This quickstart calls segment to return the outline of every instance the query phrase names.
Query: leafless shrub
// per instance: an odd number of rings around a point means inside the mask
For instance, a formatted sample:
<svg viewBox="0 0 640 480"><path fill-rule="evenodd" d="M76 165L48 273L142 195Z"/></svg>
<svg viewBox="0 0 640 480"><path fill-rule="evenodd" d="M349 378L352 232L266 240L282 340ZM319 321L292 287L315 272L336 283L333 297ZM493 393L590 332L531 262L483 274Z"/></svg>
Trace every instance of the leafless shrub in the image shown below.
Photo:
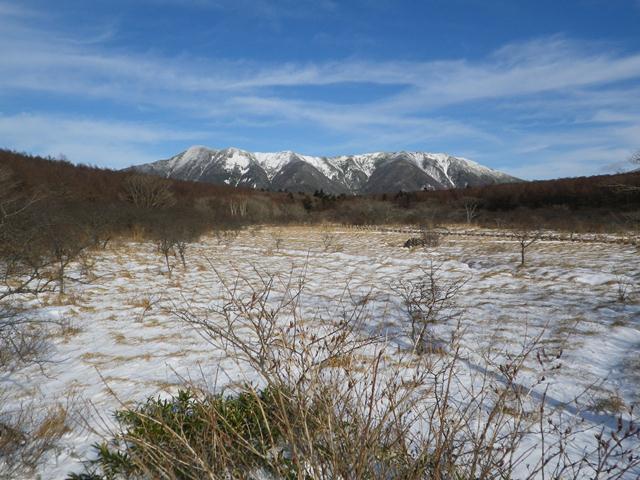
<svg viewBox="0 0 640 480"><path fill-rule="evenodd" d="M423 246L427 248L435 248L439 246L440 242L440 234L436 231L434 229L423 226L421 229L421 238L423 242Z"/></svg>
<svg viewBox="0 0 640 480"><path fill-rule="evenodd" d="M640 149L631 154L632 155L629 157L629 161L636 169L640 168Z"/></svg>
<svg viewBox="0 0 640 480"><path fill-rule="evenodd" d="M227 229L223 230L215 230L214 235L216 239L218 245L222 245L227 248L233 244L238 237L240 233L240 231L236 229Z"/></svg>
<svg viewBox="0 0 640 480"><path fill-rule="evenodd" d="M430 329L438 323L445 323L459 315L459 311L456 307L455 298L466 283L462 279L444 279L440 274L441 266L430 262L429 267L421 270L421 275L417 278L409 280L401 279L391 285L392 291L400 298L409 320L409 330L408 334L413 344L416 353L420 355L432 350L435 344Z"/></svg>
<svg viewBox="0 0 640 480"><path fill-rule="evenodd" d="M629 279L624 276L618 275L615 280L616 290L616 297L619 302L624 303L628 301L629 297L633 290L633 283Z"/></svg>
<svg viewBox="0 0 640 480"><path fill-rule="evenodd" d="M100 212L90 211L82 219L86 230L86 234L89 238L89 242L92 248L106 249L113 236L113 219L106 215L104 211Z"/></svg>
<svg viewBox="0 0 640 480"><path fill-rule="evenodd" d="M420 227L420 237L415 237L409 238L403 245L404 248L409 248L422 247L428 249L430 249L438 247L440 243L440 234L436 231L432 229L425 226Z"/></svg>
<svg viewBox="0 0 640 480"><path fill-rule="evenodd" d="M525 264L525 254L527 249L541 238L541 231L537 230L521 229L515 233L515 237L520 247L521 259L520 265L522 268Z"/></svg>
<svg viewBox="0 0 640 480"><path fill-rule="evenodd" d="M60 439L69 429L69 421L67 409L60 403L46 409L39 409L30 404L18 406L15 410L0 409L0 478L23 478L27 475L33 475L42 461L45 454L52 449L56 448Z"/></svg>
<svg viewBox="0 0 640 480"><path fill-rule="evenodd" d="M276 230L271 233L271 237L273 245L272 249L276 252L279 252L282 247L284 243L284 238L283 234L281 230Z"/></svg>
<svg viewBox="0 0 640 480"><path fill-rule="evenodd" d="M479 214L479 209L481 204L480 199L473 197L464 197L462 200L462 204L464 208L465 216L467 224L472 224L473 220L477 218Z"/></svg>
<svg viewBox="0 0 640 480"><path fill-rule="evenodd" d="M181 239L176 241L175 248L178 255L182 264L184 269L186 269L186 253L188 246L188 242L185 240Z"/></svg>
<svg viewBox="0 0 640 480"><path fill-rule="evenodd" d="M170 261L170 257L176 257L175 245L176 247L176 239L169 235L164 235L156 242L157 250L161 255L164 259L167 270L168 275L171 277L174 266Z"/></svg>
<svg viewBox="0 0 640 480"><path fill-rule="evenodd" d="M48 350L46 322L31 319L24 316L20 313L5 307L0 309L0 372L11 372L25 365L32 363L39 363L44 353Z"/></svg>
<svg viewBox="0 0 640 480"><path fill-rule="evenodd" d="M197 328L211 344L259 373L263 383L285 393L278 399L275 415L264 420L284 435L271 446L291 460L284 472L272 458L266 463L278 474L295 478L509 478L518 467L524 478L538 478L544 471L552 477L579 478L584 472L593 477L620 478L640 465L634 450L639 428L620 417L616 431L599 432L588 456L570 457L566 453L577 427L547 408L545 382L551 372L561 368L561 352L549 354L540 346L543 333L525 337L516 351L493 350L486 354L471 390L463 358L467 358L459 326L453 330L447 355L387 357L388 345L377 338L360 335L365 319L363 305L344 312L339 321L310 328L299 313L304 280L263 275L258 286L226 281L227 301L208 311L181 310L178 315ZM451 305L462 284L456 281L443 285L432 265L421 282L410 284L407 309L419 320L415 324L415 338L426 335L424 326L456 315ZM530 450L520 448L523 438L534 434L540 443L539 459L529 459ZM270 299L276 282L285 286L274 305ZM537 364L537 375L523 377L522 371ZM453 398L465 391L463 400ZM531 394L537 388L541 396Z"/></svg>
<svg viewBox="0 0 640 480"><path fill-rule="evenodd" d="M323 229L321 235L321 240L323 248L325 252L332 251L337 251L340 247L338 243L338 235L330 229Z"/></svg>
<svg viewBox="0 0 640 480"><path fill-rule="evenodd" d="M417 237L410 237L403 245L404 248L413 248L421 246L423 246L424 242L423 238Z"/></svg>
<svg viewBox="0 0 640 480"><path fill-rule="evenodd" d="M80 269L80 273L85 277L91 280L95 279L96 275L95 274L96 261L95 257L90 254L86 251L82 251L78 256L78 262Z"/></svg>
<svg viewBox="0 0 640 480"><path fill-rule="evenodd" d="M72 223L67 222L62 219L58 219L46 228L44 234L46 237L43 242L46 256L51 259L51 266L50 270L57 285L60 295L65 295L66 280L78 280L68 277L68 269L71 263L79 259L87 250L91 244L89 239L83 235L79 227ZM85 265L87 261L85 255Z"/></svg>
<svg viewBox="0 0 640 480"><path fill-rule="evenodd" d="M121 197L137 207L152 209L169 207L174 205L176 201L174 196L170 189L171 185L169 181L152 175L135 174L126 178L124 182L124 190Z"/></svg>
<svg viewBox="0 0 640 480"><path fill-rule="evenodd" d="M179 222L171 222L163 223L159 220L159 225L156 226L154 233L157 250L163 258L166 266L168 275L171 276L175 266L171 261L171 257L178 260L186 270L186 255L190 243L197 240L200 232L187 222L184 225Z"/></svg>
<svg viewBox="0 0 640 480"><path fill-rule="evenodd" d="M0 281L3 285L0 289L0 300L19 294L37 293L46 289L49 282L43 274L52 264L52 259L45 254L40 247L43 233L41 228L31 222L29 217L35 204L41 199L38 195L25 196L21 193L19 184L13 180L11 172L6 167L0 167Z"/></svg>
<svg viewBox="0 0 640 480"><path fill-rule="evenodd" d="M37 196L27 196L21 193L19 186L12 178L11 174L5 167L0 167L0 372L10 372L23 365L39 360L46 347L46 322L23 315L12 303L14 299L49 291L53 278L58 277L59 266L50 246L54 236L48 225L38 225L34 220L34 207L41 198Z"/></svg>
<svg viewBox="0 0 640 480"><path fill-rule="evenodd" d="M0 229L6 228L8 221L23 214L36 203L41 200L42 195L34 194L25 197L21 192L19 183L14 178L12 171L7 167L0 165Z"/></svg>

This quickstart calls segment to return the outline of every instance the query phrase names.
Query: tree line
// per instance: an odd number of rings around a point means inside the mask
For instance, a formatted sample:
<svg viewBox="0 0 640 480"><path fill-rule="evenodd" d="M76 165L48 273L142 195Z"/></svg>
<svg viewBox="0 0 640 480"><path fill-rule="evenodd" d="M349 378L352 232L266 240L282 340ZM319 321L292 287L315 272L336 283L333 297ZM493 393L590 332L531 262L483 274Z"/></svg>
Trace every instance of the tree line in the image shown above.
<svg viewBox="0 0 640 480"><path fill-rule="evenodd" d="M262 191L228 186L166 179L129 171L118 171L74 164L67 161L28 155L0 149L0 164L3 174L27 201L37 201L38 206L22 219L40 228L47 225L71 232L80 231L93 242L103 242L115 235L127 235L139 238L155 238L171 230L193 236L211 230L235 229L254 224L322 223L329 222L348 224L404 224L437 225L460 223L502 228L553 228L562 230L587 231L637 230L640 224L640 172L434 191L402 192L363 196L331 195L320 190L313 193Z"/></svg>

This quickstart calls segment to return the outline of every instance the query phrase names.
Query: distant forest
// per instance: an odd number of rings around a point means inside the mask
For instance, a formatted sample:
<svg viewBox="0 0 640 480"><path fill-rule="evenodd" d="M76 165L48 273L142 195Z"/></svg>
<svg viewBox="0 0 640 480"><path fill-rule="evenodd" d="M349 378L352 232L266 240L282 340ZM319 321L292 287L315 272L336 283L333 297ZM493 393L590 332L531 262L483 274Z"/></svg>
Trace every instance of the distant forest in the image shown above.
<svg viewBox="0 0 640 480"><path fill-rule="evenodd" d="M609 231L638 230L640 223L640 171L631 173L496 185L486 187L416 192L391 192L387 194L366 196L335 196L319 191L312 195L293 192L270 192L201 183L170 180L131 172L109 170L0 149L0 219L5 225L3 237L11 234L35 241L43 236L81 238L88 242L105 242L114 236L153 239L172 235L190 239L213 229L236 229L255 224L292 224L328 222L355 225L409 224L431 227L454 224L468 224L496 228L550 228L568 231Z"/></svg>

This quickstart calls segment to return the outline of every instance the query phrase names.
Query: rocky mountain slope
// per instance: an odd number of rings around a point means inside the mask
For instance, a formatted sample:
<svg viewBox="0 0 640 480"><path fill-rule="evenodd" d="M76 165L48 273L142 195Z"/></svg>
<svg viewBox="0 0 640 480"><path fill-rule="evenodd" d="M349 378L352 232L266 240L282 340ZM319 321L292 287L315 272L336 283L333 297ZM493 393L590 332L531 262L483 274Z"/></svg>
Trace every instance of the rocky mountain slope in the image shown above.
<svg viewBox="0 0 640 480"><path fill-rule="evenodd" d="M410 152L385 152L333 157L318 157L303 155L288 151L273 153L253 153L234 148L216 150L201 146L195 146L169 159L132 167L136 170L170 178L296 192L312 192L319 190L333 194L390 193L404 191L451 188L513 182L519 179L483 166L469 160L440 153Z"/></svg>

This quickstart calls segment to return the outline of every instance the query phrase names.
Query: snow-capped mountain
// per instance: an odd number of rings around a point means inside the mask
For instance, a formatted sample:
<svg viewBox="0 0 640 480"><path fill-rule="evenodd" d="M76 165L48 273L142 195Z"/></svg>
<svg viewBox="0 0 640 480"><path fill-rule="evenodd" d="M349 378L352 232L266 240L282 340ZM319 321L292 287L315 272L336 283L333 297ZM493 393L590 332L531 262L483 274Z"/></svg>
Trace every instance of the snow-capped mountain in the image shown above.
<svg viewBox="0 0 640 480"><path fill-rule="evenodd" d="M195 146L169 159L132 167L136 170L170 178L296 192L313 192L319 189L331 194L389 193L427 189L439 189L513 182L519 179L481 165L470 160L441 153L411 152L385 152L333 157L320 157L303 155L288 151L273 153L249 152L235 148L216 150L201 146Z"/></svg>

